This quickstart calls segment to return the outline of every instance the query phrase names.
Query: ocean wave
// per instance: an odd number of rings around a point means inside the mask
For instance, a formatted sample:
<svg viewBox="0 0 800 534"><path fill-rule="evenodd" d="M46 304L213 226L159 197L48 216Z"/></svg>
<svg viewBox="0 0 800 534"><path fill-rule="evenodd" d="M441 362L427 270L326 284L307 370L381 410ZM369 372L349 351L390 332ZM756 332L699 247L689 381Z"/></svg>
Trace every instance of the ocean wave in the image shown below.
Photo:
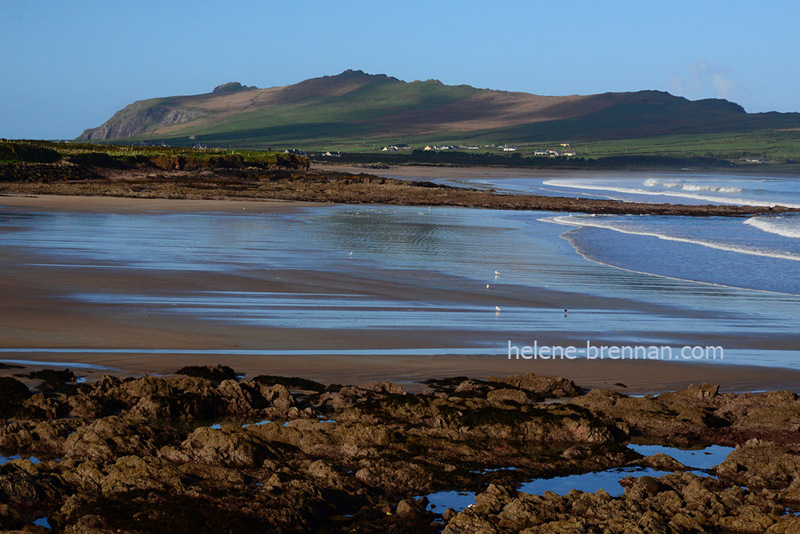
<svg viewBox="0 0 800 534"><path fill-rule="evenodd" d="M545 180L543 184L550 186L589 190L609 191L618 193L653 196L664 196L684 198L724 204L757 206L770 207L780 205L792 208L800 208L800 204L794 204L782 202L774 202L743 198L732 198L709 195L695 194L680 190L660 191L650 191L642 189L582 184L576 183L572 181L562 180Z"/></svg>
<svg viewBox="0 0 800 534"><path fill-rule="evenodd" d="M728 193L737 194L743 192L742 188L735 187L713 186L708 185L686 184L681 184L681 189L685 191L707 191L711 192Z"/></svg>
<svg viewBox="0 0 800 534"><path fill-rule="evenodd" d="M666 182L651 178L644 181L643 184L647 187L655 187L660 186L669 189L679 189L685 191L703 191L735 194L742 193L745 189L737 187L706 185L695 184L679 182Z"/></svg>
<svg viewBox="0 0 800 534"><path fill-rule="evenodd" d="M640 229L623 228L611 221L602 217L589 217L570 215L545 218L539 219L543 222L575 227L591 227L609 230L624 234L651 237L669 241L698 245L713 249L750 255L794 261L800 261L800 254L783 251L757 249L736 244L710 241L677 236Z"/></svg>
<svg viewBox="0 0 800 534"><path fill-rule="evenodd" d="M744 223L766 232L790 238L800 238L800 218L796 217L754 217L747 219Z"/></svg>

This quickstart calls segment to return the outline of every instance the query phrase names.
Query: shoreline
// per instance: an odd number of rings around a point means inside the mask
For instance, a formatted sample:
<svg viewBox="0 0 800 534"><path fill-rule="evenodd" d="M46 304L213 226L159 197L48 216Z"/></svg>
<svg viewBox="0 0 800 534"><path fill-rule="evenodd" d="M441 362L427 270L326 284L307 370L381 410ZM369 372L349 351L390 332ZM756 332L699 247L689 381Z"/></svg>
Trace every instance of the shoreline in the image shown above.
<svg viewBox="0 0 800 534"><path fill-rule="evenodd" d="M0 361L25 367L0 369L0 376L10 376L42 369L69 369L91 383L106 375L121 377L174 376L177 369L192 365L209 366L226 365L249 380L258 375L273 375L308 379L325 384L355 385L368 383L389 382L402 385L406 391L417 393L426 389L424 380L463 377L486 380L490 377L532 373L537 375L562 377L587 390L600 389L615 391L629 395L657 394L685 389L691 385L718 384L721 392L740 393L763 391L789 391L800 394L800 370L720 363L624 360L576 360L524 361L509 360L501 356L429 356L393 354L382 358L379 351L369 356L324 355L307 358L255 355L150 355L134 351L130 354L89 355L41 353L27 361L22 354L0 353ZM90 368L81 365L102 366L110 369Z"/></svg>
<svg viewBox="0 0 800 534"><path fill-rule="evenodd" d="M137 355L96 355L79 357L74 354L33 356L28 359L104 365L120 369L117 375L170 374L184 365L222 363L248 375L277 374L307 377L325 382L360 383L387 380L409 383L430 378L464 375L485 378L489 376L528 372L566 377L587 388L603 388L638 394L680 389L694 383L720 383L724 391L783 389L799 391L800 370L728 364L705 364L677 362L601 361L510 362L501 356L396 356L381 358L379 348L409 349L409 333L336 331L337 351L357 347L375 348L372 356L321 356L305 357L214 355L179 355L166 358L147 354L139 339L145 339L151 349L176 347L235 351L240 348L297 350L310 349L307 341L317 335L308 329L252 328L211 323L191 316L143 317L140 311L111 306L96 307L63 299L60 295L93 291L97 286L144 291L154 288L212 288L235 290L281 291L288 283L310 292L331 288L342 277L316 272L274 272L275 280L242 278L231 274L209 273L185 281L177 273L131 272L109 266L95 270L89 278L82 269L49 270L45 267L31 267L36 258L7 253L0 263L6 276L0 283L5 305L0 312L0 331L7 348L44 347L129 348L144 351ZM264 199L154 199L99 196L0 196L0 206L22 211L148 214L162 212L293 213L297 209L327 205L322 203ZM410 291L400 280L354 278L340 282L343 286L363 283L372 296L386 296ZM559 307L564 294L535 287L520 295L517 286L508 286L506 298L524 298L543 307ZM418 347L451 347L468 332L455 330L433 334ZM574 297L568 308L603 306L611 309L624 303L582 294ZM740 339L732 341L744 347L764 341L774 349L792 347L792 336L781 335L767 340ZM466 302L477 299L488 307L495 302L472 293L442 288L440 294ZM719 338L707 333L692 340L718 344ZM575 341L562 334L548 341L554 343ZM85 373L89 379L99 378L104 372ZM11 375L14 371L3 370L0 374ZM455 288L460 282L454 279L450 284Z"/></svg>
<svg viewBox="0 0 800 534"><path fill-rule="evenodd" d="M629 202L602 199L533 195L503 195L496 192L438 184L427 180L421 181L387 177L372 173L351 174L337 170L316 168L287 174L288 171L242 170L236 175L180 170L165 170L156 175L143 174L139 171L103 171L107 174L88 180L69 180L0 182L0 198L13 198L45 195L210 201L232 200L310 202L366 205L445 206L509 210L542 211L597 214L663 215L706 217L711 216L734 217L796 212L800 210L783 206L693 205L661 203ZM441 174L438 168L428 168L426 172ZM478 167L470 172L479 173L486 172ZM455 173L463 177L463 170L453 169ZM410 177L425 178L411 171ZM506 171L494 171L506 175Z"/></svg>

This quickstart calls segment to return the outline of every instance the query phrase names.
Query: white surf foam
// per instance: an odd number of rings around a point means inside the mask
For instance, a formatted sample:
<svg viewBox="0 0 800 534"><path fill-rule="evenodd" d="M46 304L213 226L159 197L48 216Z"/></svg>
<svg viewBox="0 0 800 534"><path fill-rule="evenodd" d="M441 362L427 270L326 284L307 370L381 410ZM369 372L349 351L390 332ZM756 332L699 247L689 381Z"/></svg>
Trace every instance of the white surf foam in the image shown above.
<svg viewBox="0 0 800 534"><path fill-rule="evenodd" d="M540 221L575 227L592 227L606 229L625 234L652 237L664 240L698 245L713 249L750 255L795 261L800 261L800 254L781 251L775 251L752 248L733 244L681 237L651 231L623 228L602 217L590 217L570 215L571 216L560 216L540 219Z"/></svg>
<svg viewBox="0 0 800 534"><path fill-rule="evenodd" d="M794 204L782 202L775 202L744 198L735 198L701 194L687 190L682 190L656 191L637 188L631 188L597 185L593 185L566 180L547 180L542 183L551 186L596 191L605 191L628 194L651 196L660 196L684 198L724 204L757 206L770 207L780 205L792 208L800 208L800 204ZM723 192L718 190L715 192Z"/></svg>
<svg viewBox="0 0 800 534"><path fill-rule="evenodd" d="M651 178L644 181L643 184L647 187L655 187L659 186L670 189L679 189L685 191L703 191L736 194L741 193L745 190L743 188L722 186L706 185L678 182L661 181L656 179Z"/></svg>
<svg viewBox="0 0 800 534"><path fill-rule="evenodd" d="M754 227L766 232L790 238L800 238L800 218L796 217L752 217L743 223Z"/></svg>

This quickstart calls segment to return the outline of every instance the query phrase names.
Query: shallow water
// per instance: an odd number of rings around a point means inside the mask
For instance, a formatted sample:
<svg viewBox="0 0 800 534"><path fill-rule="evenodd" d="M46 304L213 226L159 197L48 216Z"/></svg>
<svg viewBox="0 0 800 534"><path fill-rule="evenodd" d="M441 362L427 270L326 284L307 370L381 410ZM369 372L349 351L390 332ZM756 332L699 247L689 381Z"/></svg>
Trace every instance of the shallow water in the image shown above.
<svg viewBox="0 0 800 534"><path fill-rule="evenodd" d="M764 337L796 335L796 317L800 317L800 297L692 282L622 270L585 260L574 248L599 247L604 255L645 249L629 246L628 238L655 239L601 228L569 227L544 221L566 217L560 214L448 208L425 209L400 207L326 206L303 209L294 214L194 213L102 214L80 213L46 214L0 213L0 223L17 231L0 233L0 249L11 246L36 256L35 268L57 272L62 269L169 270L182 273L221 272L257 279L274 279L273 270L306 270L347 277L346 291L300 292L289 286L283 291L221 291L211 286L194 291L126 291L118 289L62 296L87 305L119 307L148 315L179 316L260 328L312 329L333 334L342 329L408 332L410 337L421 340L425 332L458 331L470 332L456 347L441 347L441 342L377 351L360 347L316 352L316 347L286 351L266 351L262 354L393 354L501 354L507 350L507 341L521 345L553 343L553 336L597 343L682 345L706 335ZM745 351L735 360L798 367L800 352ZM738 272L734 261L705 264L699 261L674 262L684 275L690 265L720 282L727 272ZM790 292L800 277L789 270L770 272L763 278ZM397 290L387 297L361 287L359 280L370 283L386 280L410 291ZM599 298L597 306L560 305L587 296ZM179 354L183 351L150 347L135 352ZM547 291L556 306L543 306L535 295ZM606 241L580 232L609 232L616 237ZM758 261L782 261L800 268L800 262L750 255ZM48 350L28 349L19 353L41 358ZM126 348L107 348L95 352L125 353ZM750 231L792 239L741 224ZM655 254L637 253L640 261L651 261ZM677 233L681 224L663 223ZM705 220L722 228L728 223ZM570 242L560 237L567 228ZM8 355L17 348L4 347ZM462 297L447 298L455 291Z"/></svg>
<svg viewBox="0 0 800 534"><path fill-rule="evenodd" d="M13 455L8 457L0 455L0 465L4 465L10 461L15 460L26 459L30 461L35 464L42 462L38 458L33 456L25 457L24 458L20 455Z"/></svg>
<svg viewBox="0 0 800 534"><path fill-rule="evenodd" d="M52 529L52 528L47 517L43 517L34 521L32 524L38 526L42 527L46 529Z"/></svg>
<svg viewBox="0 0 800 534"><path fill-rule="evenodd" d="M620 496L624 493L624 488L618 484L624 477L661 476L672 472L640 467L624 467L597 472L531 480L520 485L517 490L524 493L540 495L546 491L550 491L559 495L565 495L573 490L593 493L601 489L607 492L613 497ZM722 462L735 449L728 447L716 446L695 450L686 450L663 446L630 444L628 447L645 456L663 453L692 468L691 472L700 476L709 476L706 471ZM445 491L427 495L429 502L428 509L442 514L449 507L460 511L475 503L475 493L463 491Z"/></svg>
<svg viewBox="0 0 800 534"><path fill-rule="evenodd" d="M733 447L728 447L713 445L703 449L692 450L688 450L656 445L646 445L628 444L629 448L644 456L650 456L659 453L666 454L684 465L697 469L706 470L713 468L723 462L734 449Z"/></svg>

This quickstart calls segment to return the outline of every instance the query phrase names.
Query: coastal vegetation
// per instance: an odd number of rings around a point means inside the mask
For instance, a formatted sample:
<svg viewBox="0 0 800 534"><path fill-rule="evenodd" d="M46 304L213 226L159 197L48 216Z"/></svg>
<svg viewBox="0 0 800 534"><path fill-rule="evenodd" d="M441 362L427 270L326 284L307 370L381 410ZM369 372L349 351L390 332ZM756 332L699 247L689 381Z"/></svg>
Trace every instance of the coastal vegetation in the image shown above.
<svg viewBox="0 0 800 534"><path fill-rule="evenodd" d="M392 179L364 173L357 174L311 168L307 157L286 153L166 147L132 147L112 145L39 142L0 142L0 194L47 194L186 199L247 200L271 199L334 203L473 207L497 209L555 211L616 214L623 213L704 216L736 216L794 211L781 206L765 207L721 205L686 205L621 202L610 200L499 194L493 191L448 186L425 181Z"/></svg>

